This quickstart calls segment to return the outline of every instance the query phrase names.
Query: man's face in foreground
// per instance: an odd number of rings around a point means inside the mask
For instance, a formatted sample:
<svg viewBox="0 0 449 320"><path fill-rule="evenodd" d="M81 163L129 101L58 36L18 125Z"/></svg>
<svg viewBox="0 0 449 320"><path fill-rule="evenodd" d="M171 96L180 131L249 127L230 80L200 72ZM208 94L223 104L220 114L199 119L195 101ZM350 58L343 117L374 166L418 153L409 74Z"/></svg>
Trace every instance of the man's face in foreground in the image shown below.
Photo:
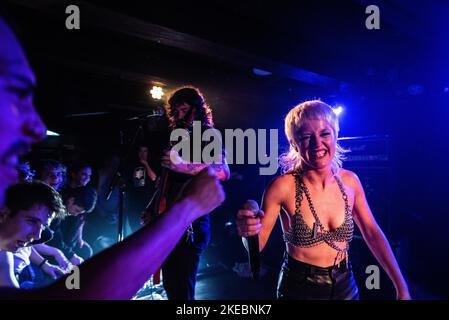
<svg viewBox="0 0 449 320"><path fill-rule="evenodd" d="M29 151L31 143L37 142L43 139L46 131L45 126L36 111L33 103L34 91L36 80L23 51L19 43L11 30L6 24L2 18L0 18L0 205L3 205L5 190L11 185L18 181L18 173L16 168L19 156Z"/></svg>

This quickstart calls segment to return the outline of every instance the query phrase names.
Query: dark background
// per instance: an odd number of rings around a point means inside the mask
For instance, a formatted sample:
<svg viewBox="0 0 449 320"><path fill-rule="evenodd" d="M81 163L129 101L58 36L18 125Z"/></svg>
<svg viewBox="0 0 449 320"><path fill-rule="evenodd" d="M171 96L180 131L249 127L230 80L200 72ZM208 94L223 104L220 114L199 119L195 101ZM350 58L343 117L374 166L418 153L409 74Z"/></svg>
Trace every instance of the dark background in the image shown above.
<svg viewBox="0 0 449 320"><path fill-rule="evenodd" d="M199 87L212 107L216 128L279 128L280 153L287 149L283 131L283 118L291 107L304 100L319 98L334 106L343 105L340 136L377 136L380 145L388 145L388 161L372 162L348 162L346 167L357 172L365 186L374 213L391 241L414 294L419 298L449 298L446 269L448 263L447 234L449 200L448 183L448 153L449 130L446 125L449 115L449 44L447 37L449 22L449 3L445 1L300 1L182 1L146 2L120 1L31 1L5 1L38 79L37 107L49 129L62 135L58 138L48 138L34 150L35 154L64 158L73 153L82 153L94 162L109 150L123 151L135 131L136 123L124 119L160 108L164 101L154 101L148 92L152 85L161 85L167 93L180 85L190 84ZM233 225L234 213L246 198L260 199L264 188L273 177L258 175L258 165L232 165L232 180L225 183L227 200L212 217L213 233L211 244L203 259L202 268L221 263L228 266L245 261L245 255ZM264 263L276 270L279 266L283 243L277 226L263 255ZM81 12L81 30L65 29L65 7L70 4L78 5ZM381 30L367 30L365 7L371 4L380 6ZM362 273L372 257L365 256L362 241L356 239L353 244L354 256ZM145 138L157 146L161 124L154 119L145 123ZM366 294L379 298L392 297L387 280L384 292ZM271 75L257 76L253 68L269 71Z"/></svg>

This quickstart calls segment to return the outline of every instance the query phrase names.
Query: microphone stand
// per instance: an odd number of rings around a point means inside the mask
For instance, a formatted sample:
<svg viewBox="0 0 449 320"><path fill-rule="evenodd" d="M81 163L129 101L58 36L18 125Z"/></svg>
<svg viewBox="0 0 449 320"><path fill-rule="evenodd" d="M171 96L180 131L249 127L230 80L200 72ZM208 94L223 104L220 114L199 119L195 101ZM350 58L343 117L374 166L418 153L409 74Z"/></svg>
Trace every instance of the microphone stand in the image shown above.
<svg viewBox="0 0 449 320"><path fill-rule="evenodd" d="M139 120L138 125L130 145L124 156L120 159L118 168L116 170L109 186L106 195L107 202L111 198L112 193L117 186L119 187L119 203L118 226L118 242L120 242L124 239L123 224L124 226L125 209L126 183L126 179L123 178L122 171L123 164L128 158L139 135L143 129L143 123L146 119L146 116L138 119ZM123 142L121 139L121 143L123 146Z"/></svg>
<svg viewBox="0 0 449 320"><path fill-rule="evenodd" d="M123 224L124 202L124 197L125 195L121 187L124 183L119 182L123 182L121 177L120 168L121 165L119 163L119 168L117 168L114 174L114 176L109 185L108 190L106 194L106 201L108 201L117 185L120 185L119 202L118 226L118 235L117 242L121 242L123 239Z"/></svg>

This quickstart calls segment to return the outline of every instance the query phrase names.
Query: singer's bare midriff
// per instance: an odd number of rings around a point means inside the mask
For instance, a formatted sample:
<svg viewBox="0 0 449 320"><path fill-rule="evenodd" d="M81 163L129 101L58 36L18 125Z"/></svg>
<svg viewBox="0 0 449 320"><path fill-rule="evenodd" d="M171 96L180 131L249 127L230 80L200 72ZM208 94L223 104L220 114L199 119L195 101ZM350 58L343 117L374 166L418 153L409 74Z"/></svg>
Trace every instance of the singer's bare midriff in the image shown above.
<svg viewBox="0 0 449 320"><path fill-rule="evenodd" d="M340 190L335 180L323 189L322 186L317 187L306 183L311 195L312 201L319 218L326 230L333 230L339 227L343 223L345 216L345 212L344 201ZM309 248L298 247L288 244L286 249L289 255L295 259L300 261L322 267L328 267L333 265L337 256L338 251L332 248L324 242ZM290 229L290 222L292 217L295 213L295 180L293 175L288 174L278 178L282 180L282 184L285 184L282 190L283 194L282 198L280 215L282 223L283 230ZM312 229L315 220L310 210L308 203L305 197L301 202L300 210L304 220L307 225ZM342 171L341 175L351 209L353 208L354 200L354 190L345 183L345 175ZM336 243L339 247L346 248L346 243ZM341 257L337 262L342 259Z"/></svg>

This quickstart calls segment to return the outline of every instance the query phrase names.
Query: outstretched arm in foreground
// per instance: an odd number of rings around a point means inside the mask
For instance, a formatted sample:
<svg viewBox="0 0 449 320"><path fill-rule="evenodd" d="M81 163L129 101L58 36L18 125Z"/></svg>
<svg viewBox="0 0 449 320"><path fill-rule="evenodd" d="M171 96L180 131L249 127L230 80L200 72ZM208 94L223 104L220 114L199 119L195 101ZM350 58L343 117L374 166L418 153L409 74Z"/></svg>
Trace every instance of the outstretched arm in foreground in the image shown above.
<svg viewBox="0 0 449 320"><path fill-rule="evenodd" d="M104 251L90 259L80 266L80 290L68 290L65 285L65 278L46 288L29 292L15 292L9 291L8 295L0 294L0 298L69 299L130 299L160 266L176 244L191 222L201 216L213 210L223 202L225 197L222 187L213 170L208 168L196 176L186 188L180 200L164 213L154 223L144 227L140 230L120 243Z"/></svg>

